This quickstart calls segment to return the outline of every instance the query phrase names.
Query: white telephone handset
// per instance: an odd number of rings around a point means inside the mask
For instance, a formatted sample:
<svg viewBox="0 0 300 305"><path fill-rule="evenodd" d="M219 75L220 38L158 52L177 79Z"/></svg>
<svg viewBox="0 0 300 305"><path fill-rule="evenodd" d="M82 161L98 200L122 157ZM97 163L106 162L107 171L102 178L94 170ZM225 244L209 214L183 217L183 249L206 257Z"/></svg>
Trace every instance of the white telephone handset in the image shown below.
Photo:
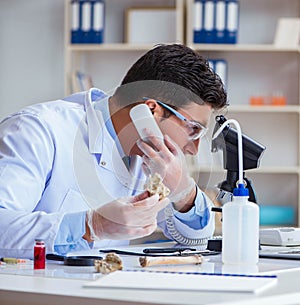
<svg viewBox="0 0 300 305"><path fill-rule="evenodd" d="M146 128L150 130L154 136L159 138L163 141L163 135L161 131L154 118L154 117L149 108L146 104L140 104L138 105L133 107L130 111L130 116L136 128L141 139L147 141L147 139L148 135L145 133L144 129Z"/></svg>

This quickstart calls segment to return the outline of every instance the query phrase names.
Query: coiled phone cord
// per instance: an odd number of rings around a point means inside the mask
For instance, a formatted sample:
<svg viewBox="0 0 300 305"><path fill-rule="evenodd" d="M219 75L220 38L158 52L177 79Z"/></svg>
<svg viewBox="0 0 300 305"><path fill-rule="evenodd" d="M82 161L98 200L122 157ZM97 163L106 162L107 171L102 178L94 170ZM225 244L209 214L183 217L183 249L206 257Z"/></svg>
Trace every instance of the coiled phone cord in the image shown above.
<svg viewBox="0 0 300 305"><path fill-rule="evenodd" d="M201 250L205 250L207 246L208 239L212 237L208 236L210 237L198 238L189 238L182 235L176 228L173 217L173 211L171 206L167 206L164 211L165 211L166 220L166 224L168 231L168 232L173 239L178 243L184 245L192 246L196 246Z"/></svg>

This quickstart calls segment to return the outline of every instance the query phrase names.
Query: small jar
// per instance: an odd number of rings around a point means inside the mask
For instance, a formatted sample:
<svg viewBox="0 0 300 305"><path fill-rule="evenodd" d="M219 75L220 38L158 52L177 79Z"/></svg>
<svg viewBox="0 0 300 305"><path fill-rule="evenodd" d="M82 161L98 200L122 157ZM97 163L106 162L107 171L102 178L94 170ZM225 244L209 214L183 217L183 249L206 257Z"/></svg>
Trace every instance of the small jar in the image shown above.
<svg viewBox="0 0 300 305"><path fill-rule="evenodd" d="M44 241L41 239L35 239L34 252L34 269L45 269L46 253L46 249Z"/></svg>

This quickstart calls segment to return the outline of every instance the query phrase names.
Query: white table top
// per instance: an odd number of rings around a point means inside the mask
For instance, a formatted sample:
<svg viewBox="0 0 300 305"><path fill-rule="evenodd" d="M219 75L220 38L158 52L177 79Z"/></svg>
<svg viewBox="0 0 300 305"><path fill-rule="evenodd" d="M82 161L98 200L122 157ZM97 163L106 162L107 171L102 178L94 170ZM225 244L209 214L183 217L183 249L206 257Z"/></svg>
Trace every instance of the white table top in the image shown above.
<svg viewBox="0 0 300 305"><path fill-rule="evenodd" d="M261 259L258 265L253 268L230 267L222 265L220 255L206 257L201 265L176 265L149 267L153 270L160 270L186 272L229 273L266 274L273 274L278 276L278 284L258 295L246 293L229 293L190 291L141 290L133 289L97 289L82 287L85 282L95 280L103 275L95 272L94 267L65 266L62 262L48 261L45 271L34 271L32 265L6 265L0 267L0 304L88 304L108 305L123 304L133 304L137 305L146 304L232 304L270 304L274 305L295 304L295 300L300 300L299 284L300 272L300 261L293 260ZM137 257L122 256L123 263L125 268L140 268Z"/></svg>

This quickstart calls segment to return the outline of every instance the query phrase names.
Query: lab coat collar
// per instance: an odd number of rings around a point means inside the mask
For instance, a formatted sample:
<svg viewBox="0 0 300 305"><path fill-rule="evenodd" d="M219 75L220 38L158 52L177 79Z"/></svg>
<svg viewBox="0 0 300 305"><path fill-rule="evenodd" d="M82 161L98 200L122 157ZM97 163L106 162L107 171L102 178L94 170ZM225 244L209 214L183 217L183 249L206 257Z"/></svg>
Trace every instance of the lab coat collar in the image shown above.
<svg viewBox="0 0 300 305"><path fill-rule="evenodd" d="M104 168L114 173L120 183L128 188L132 188L131 183L137 179L138 168L140 168L141 163L134 164L134 171L133 168L128 169L125 164L122 158L123 156L121 153L116 141L112 138L110 134L105 125L103 125L102 128L103 139L102 146L101 160L99 165Z"/></svg>
<svg viewBox="0 0 300 305"><path fill-rule="evenodd" d="M104 92L96 88L92 88L86 92L85 97L85 106L87 123L89 142L89 152L94 154L102 152L103 146L102 140L103 136L103 131L104 121L100 111L94 109L94 105L93 105L96 100L105 99L109 96Z"/></svg>
<svg viewBox="0 0 300 305"><path fill-rule="evenodd" d="M128 171L123 161L116 143L107 130L105 124L104 119L100 110L95 109L94 105L95 101L99 102L102 98L104 99L108 99L108 95L96 88L92 88L86 92L85 99L85 106L86 112L88 133L89 145L89 152L93 154L101 154L100 166L115 173L120 181L124 184L124 181L132 180L132 177Z"/></svg>
<svg viewBox="0 0 300 305"><path fill-rule="evenodd" d="M133 162L133 167L128 171L123 161L118 147L115 140L111 136L105 125L104 119L100 110L95 109L94 102L103 99L107 99L110 97L99 89L93 88L86 92L85 99L85 106L87 117L89 144L89 152L93 154L101 154L100 166L114 173L121 184L132 190L142 190L145 182L145 177L141 172L141 162Z"/></svg>

